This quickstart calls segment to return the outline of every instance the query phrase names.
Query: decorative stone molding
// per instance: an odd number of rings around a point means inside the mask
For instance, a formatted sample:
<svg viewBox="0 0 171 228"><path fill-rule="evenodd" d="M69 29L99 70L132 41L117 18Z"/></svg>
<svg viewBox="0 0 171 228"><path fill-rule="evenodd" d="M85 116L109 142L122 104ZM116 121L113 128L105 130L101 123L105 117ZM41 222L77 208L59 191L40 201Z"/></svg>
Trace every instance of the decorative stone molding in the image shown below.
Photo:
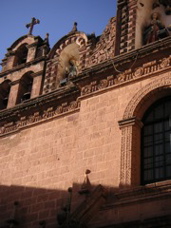
<svg viewBox="0 0 171 228"><path fill-rule="evenodd" d="M135 32L136 28L135 27L136 23L137 11L137 0L118 0L118 5L117 24L118 29L117 36L118 44L121 44L116 47L116 54L121 54L132 50L135 49Z"/></svg>
<svg viewBox="0 0 171 228"><path fill-rule="evenodd" d="M126 122L125 126L122 126L121 131L122 131L121 136L122 134L121 141L121 157L120 176L120 186L123 187L129 187L134 186L139 184L140 172L140 168L139 170L140 164L140 132L142 124L138 124L141 122L134 120L135 121L131 121L128 125ZM130 120L126 121L129 122L129 121Z"/></svg>
<svg viewBox="0 0 171 228"><path fill-rule="evenodd" d="M56 44L56 45L50 54L50 60L48 61L46 70L45 75L45 79L43 89L43 93L47 93L52 91L56 89L57 87L57 80L58 72L59 58L61 53L64 49L66 47L71 44L75 43L78 45L78 49L80 54L79 59L79 67L78 71L82 68L84 67L84 61L85 57L84 56L84 52L86 45L88 41L87 36L83 33L77 32L73 34L68 36L69 37L64 37L64 39L60 42Z"/></svg>
<svg viewBox="0 0 171 228"><path fill-rule="evenodd" d="M24 116L20 117L18 115L18 119L9 123L5 124L4 125L0 127L0 136L11 133L15 132L24 128L28 126L42 122L48 120L52 119L59 116L60 115L66 113L68 113L79 108L79 103L78 101L74 101L76 102L67 103L63 103L62 105L55 107L57 108L51 107L49 108L42 113L38 112L36 112L31 115Z"/></svg>
<svg viewBox="0 0 171 228"><path fill-rule="evenodd" d="M86 44L88 41L87 37L86 36L79 33L77 35L77 33L75 34L74 35L70 37L70 35L66 40L65 39L62 43L57 49L55 53L54 58L59 57L59 56L64 48L70 44L74 43L79 44L77 45L81 48L86 45Z"/></svg>
<svg viewBox="0 0 171 228"><path fill-rule="evenodd" d="M149 96L155 93L156 94L160 92L161 97L162 95L162 93L168 93L168 89L170 89L171 87L171 74L170 72L168 73L164 73L163 76L162 74L158 80L154 80L154 81L150 83L136 94L131 100L127 106L124 113L123 118L124 119L128 119L135 115L141 118L144 113L145 112L141 112L140 114L140 110L144 105L145 101L149 100ZM151 102L155 101L153 100L155 99L151 99ZM156 99L158 98L156 95ZM143 111L145 111L144 108ZM147 106L146 107L147 109Z"/></svg>
<svg viewBox="0 0 171 228"><path fill-rule="evenodd" d="M79 109L80 105L80 101L77 99L78 95L78 91L75 91L71 89L67 91L67 88L65 91L61 91L56 94L55 93L49 96L45 96L29 100L27 103L23 103L11 109L3 110L0 113L0 123L1 121L0 130L0 136L3 136L12 133L16 132L30 126L41 123L48 120L55 118L64 114L68 114L74 111L80 110ZM65 98L62 98L62 94L63 96L65 92ZM71 97L67 97L72 95L72 100Z"/></svg>
<svg viewBox="0 0 171 228"><path fill-rule="evenodd" d="M147 186L141 186L133 187L130 189L121 189L118 191L113 193L113 192L109 195L108 200L104 206L103 208L106 209L109 205L110 209L112 204L115 208L117 204L118 205L123 205L129 203L133 202L132 203L143 201L149 201L149 198L164 198L168 197L168 193L171 193L171 181L169 180L165 181L163 181L146 185Z"/></svg>
<svg viewBox="0 0 171 228"><path fill-rule="evenodd" d="M88 84L83 87L82 86L81 94L82 96L90 94L94 92L99 91L106 88L113 86L117 86L123 84L127 83L125 82L130 82L134 80L137 80L141 78L153 75L157 73L162 73L163 71L171 68L171 56L167 57L160 60L157 60L146 63L139 67L123 71L124 72L114 75L114 74L100 80L101 79L92 82L92 81ZM123 118L125 119L129 119L128 118L132 117L132 115L127 116Z"/></svg>
<svg viewBox="0 0 171 228"><path fill-rule="evenodd" d="M109 23L106 27L100 39L97 43L95 48L92 52L92 53L87 62L88 67L90 67L94 65L98 64L114 57L115 42L116 30L116 18L114 17L112 18L111 18Z"/></svg>
<svg viewBox="0 0 171 228"><path fill-rule="evenodd" d="M163 75L161 75L159 79L154 81L150 83L139 91L131 100L125 110L122 121L119 121L119 125L121 129L122 133L121 144L121 157L120 178L120 185L124 187L130 186L129 187L138 185L140 182L140 160L141 130L142 124L140 120L147 109L156 99L165 95L171 94L171 73L166 73Z"/></svg>

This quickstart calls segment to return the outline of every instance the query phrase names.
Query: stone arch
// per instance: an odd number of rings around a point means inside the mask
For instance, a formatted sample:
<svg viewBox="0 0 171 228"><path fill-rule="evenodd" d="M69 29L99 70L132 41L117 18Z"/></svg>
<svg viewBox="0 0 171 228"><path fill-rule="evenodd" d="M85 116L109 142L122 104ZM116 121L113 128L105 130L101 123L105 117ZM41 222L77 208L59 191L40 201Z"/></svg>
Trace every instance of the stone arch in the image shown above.
<svg viewBox="0 0 171 228"><path fill-rule="evenodd" d="M169 78L170 74L168 76L161 78L150 83L138 92L135 95L128 104L125 110L123 117L123 119L128 119L135 116L139 119L141 119L144 113L148 107L158 99L161 98L166 95L171 91L171 78Z"/></svg>
<svg viewBox="0 0 171 228"><path fill-rule="evenodd" d="M56 43L52 49L49 54L49 58L51 59L54 58L59 57L60 53L64 50L65 47L73 43L75 43L79 46L79 50L80 49L87 44L88 40L88 39L85 33L79 32L77 32L72 35L67 35L62 38Z"/></svg>
<svg viewBox="0 0 171 228"><path fill-rule="evenodd" d="M56 89L60 86L66 84L65 75L66 68L73 67L73 61L77 62L75 63L77 70L77 75L80 71L80 70L84 64L84 57L88 40L88 39L85 33L80 32L76 32L73 34L69 34L58 41L52 49L50 53L49 54L49 61L47 64L46 72L45 74L44 93L46 93Z"/></svg>
<svg viewBox="0 0 171 228"><path fill-rule="evenodd" d="M32 88L33 84L33 79L32 75L33 73L34 72L30 71L26 73L21 77L19 84L18 94L17 97L17 101L16 103L18 104L25 101L30 99L31 97Z"/></svg>
<svg viewBox="0 0 171 228"><path fill-rule="evenodd" d="M141 120L146 110L157 100L165 96L171 95L171 80L169 72L168 75L160 78L150 83L139 91L135 95L128 104L126 108L124 113L123 118L119 123L122 134L121 143L121 153L120 176L120 185L124 187L125 186L129 187L132 186L136 186L140 184L140 177L141 141L141 128L143 125Z"/></svg>
<svg viewBox="0 0 171 228"><path fill-rule="evenodd" d="M18 48L15 52L15 56L13 66L17 66L27 62L27 58L28 52L27 43L25 43L20 46Z"/></svg>

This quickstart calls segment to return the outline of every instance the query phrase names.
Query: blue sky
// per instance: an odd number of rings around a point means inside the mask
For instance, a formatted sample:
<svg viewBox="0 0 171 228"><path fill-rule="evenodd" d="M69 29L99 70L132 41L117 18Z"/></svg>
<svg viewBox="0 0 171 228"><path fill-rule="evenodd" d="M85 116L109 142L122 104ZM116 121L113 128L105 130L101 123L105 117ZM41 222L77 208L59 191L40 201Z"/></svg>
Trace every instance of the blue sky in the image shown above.
<svg viewBox="0 0 171 228"><path fill-rule="evenodd" d="M0 9L1 32L0 41L0 61L5 57L6 49L12 45L12 43L20 37L28 33L28 30L25 25L30 22L32 17L34 17L40 20L40 24L39 24L34 27L33 34L34 36L40 35L43 39L48 31L50 35L50 46L52 47L58 40L69 32L72 28L75 21L78 23L78 30L89 34L95 32L96 35L100 35L102 33L110 18L116 15L116 4L117 0L27 0L0 0L1 4Z"/></svg>

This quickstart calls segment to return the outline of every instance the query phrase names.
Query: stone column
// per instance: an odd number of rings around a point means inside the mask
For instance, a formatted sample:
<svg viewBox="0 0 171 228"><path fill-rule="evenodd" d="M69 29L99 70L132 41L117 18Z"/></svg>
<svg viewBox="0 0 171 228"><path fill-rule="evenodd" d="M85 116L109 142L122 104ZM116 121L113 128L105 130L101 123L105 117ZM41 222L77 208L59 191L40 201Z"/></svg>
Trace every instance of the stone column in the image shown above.
<svg viewBox="0 0 171 228"><path fill-rule="evenodd" d="M35 43L33 43L27 46L28 50L27 58L27 62L29 62L35 59L37 47L37 42Z"/></svg>
<svg viewBox="0 0 171 228"><path fill-rule="evenodd" d="M18 92L19 88L19 80L16 81L11 83L11 87L9 96L7 108L11 108L11 107L15 106L17 99Z"/></svg>
<svg viewBox="0 0 171 228"><path fill-rule="evenodd" d="M39 71L39 72L32 74L33 80L33 84L31 94L31 98L39 97L41 88L43 71Z"/></svg>

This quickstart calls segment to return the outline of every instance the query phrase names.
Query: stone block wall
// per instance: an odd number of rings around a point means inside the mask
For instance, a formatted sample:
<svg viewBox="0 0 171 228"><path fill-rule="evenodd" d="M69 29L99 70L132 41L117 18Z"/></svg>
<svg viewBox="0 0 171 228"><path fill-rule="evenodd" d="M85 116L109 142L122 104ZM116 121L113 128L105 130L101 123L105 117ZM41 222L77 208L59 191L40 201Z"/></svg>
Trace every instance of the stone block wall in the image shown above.
<svg viewBox="0 0 171 228"><path fill-rule="evenodd" d="M13 202L19 201L18 212L18 219L23 227L37 227L40 221L45 220L49 227L55 227L57 223L56 219L57 214L61 207L65 205L68 199L68 194L67 189L77 184L77 189L73 189L73 199L72 204L76 206L80 198L78 191L84 180L84 174L86 169L90 170L89 178L92 185L92 188L101 184L107 189L112 189L117 192L120 186L121 152L121 131L117 122L122 119L125 110L128 104L134 95L154 79L149 78L144 82L138 82L122 87L122 86L112 90L99 91L95 96L80 98L81 105L79 111L69 114L62 115L53 119L27 128L16 133L13 133L6 136L2 136L0 140L0 161L1 183L0 192L1 190L0 206L1 210L0 219L4 224L9 219L13 212Z"/></svg>

